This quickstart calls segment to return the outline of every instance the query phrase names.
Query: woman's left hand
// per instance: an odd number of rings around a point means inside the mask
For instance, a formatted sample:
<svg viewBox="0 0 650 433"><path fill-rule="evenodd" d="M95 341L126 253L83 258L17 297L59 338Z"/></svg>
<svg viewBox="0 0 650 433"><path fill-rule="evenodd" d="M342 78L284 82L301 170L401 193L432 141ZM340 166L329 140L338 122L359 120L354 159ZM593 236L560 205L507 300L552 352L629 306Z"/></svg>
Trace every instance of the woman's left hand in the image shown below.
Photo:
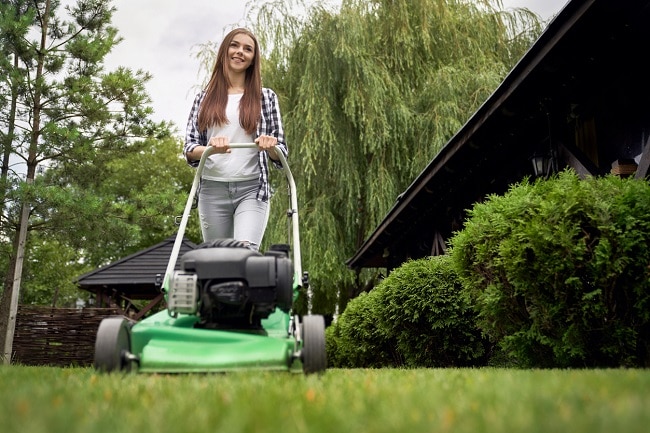
<svg viewBox="0 0 650 433"><path fill-rule="evenodd" d="M270 136L264 135L262 135L255 139L255 143L257 144L259 150L266 150L274 148L277 144L277 138Z"/></svg>
<svg viewBox="0 0 650 433"><path fill-rule="evenodd" d="M269 156L273 159L277 159L277 156L275 148L278 141L276 137L265 135L260 135L255 141L258 147L258 150L261 151L268 150Z"/></svg>

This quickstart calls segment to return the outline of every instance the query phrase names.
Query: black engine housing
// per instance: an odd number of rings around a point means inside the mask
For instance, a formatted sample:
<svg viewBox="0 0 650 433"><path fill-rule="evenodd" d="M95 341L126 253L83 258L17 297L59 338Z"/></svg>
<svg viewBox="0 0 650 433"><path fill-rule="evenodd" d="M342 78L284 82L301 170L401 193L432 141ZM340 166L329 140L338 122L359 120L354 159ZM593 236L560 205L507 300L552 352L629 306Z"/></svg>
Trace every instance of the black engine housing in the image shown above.
<svg viewBox="0 0 650 433"><path fill-rule="evenodd" d="M286 312L291 309L293 301L293 265L288 256L288 245L275 245L264 254L246 247L243 243L229 239L216 241L200 245L197 249L185 253L181 258L181 266L184 271L196 273L199 294L198 311L201 319L198 326L209 328L228 328L261 329L261 320L267 318L277 307Z"/></svg>

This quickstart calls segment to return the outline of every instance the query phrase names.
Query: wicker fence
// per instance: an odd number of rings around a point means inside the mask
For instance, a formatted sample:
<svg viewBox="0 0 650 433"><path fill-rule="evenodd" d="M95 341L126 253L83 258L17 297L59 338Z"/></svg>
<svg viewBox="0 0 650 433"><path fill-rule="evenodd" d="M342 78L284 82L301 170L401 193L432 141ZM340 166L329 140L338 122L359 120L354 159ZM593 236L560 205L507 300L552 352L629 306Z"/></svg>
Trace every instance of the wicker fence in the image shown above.
<svg viewBox="0 0 650 433"><path fill-rule="evenodd" d="M86 308L82 309L66 308L56 308L32 306L19 306L13 344L13 363L24 365L75 366L90 366L93 362L96 333L100 322L104 317L118 315L117 310L112 308Z"/></svg>

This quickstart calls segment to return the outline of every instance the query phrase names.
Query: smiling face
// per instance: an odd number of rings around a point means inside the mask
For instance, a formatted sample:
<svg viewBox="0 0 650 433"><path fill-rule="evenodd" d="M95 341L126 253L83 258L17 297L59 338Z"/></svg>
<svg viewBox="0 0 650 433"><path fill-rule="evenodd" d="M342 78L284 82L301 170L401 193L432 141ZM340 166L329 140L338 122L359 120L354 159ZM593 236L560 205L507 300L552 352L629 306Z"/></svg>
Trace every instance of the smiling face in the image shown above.
<svg viewBox="0 0 650 433"><path fill-rule="evenodd" d="M237 72L243 72L251 65L255 57L255 42L251 37L244 33L239 33L234 36L228 47L227 56L227 62L231 70Z"/></svg>

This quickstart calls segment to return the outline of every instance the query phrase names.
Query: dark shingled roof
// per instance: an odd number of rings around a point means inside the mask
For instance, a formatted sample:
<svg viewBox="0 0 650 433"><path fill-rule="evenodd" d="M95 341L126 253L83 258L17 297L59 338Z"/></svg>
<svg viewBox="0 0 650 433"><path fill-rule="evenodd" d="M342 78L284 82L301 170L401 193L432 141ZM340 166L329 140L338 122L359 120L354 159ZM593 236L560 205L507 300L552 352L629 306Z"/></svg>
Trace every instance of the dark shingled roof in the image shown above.
<svg viewBox="0 0 650 433"><path fill-rule="evenodd" d="M130 299L152 299L160 294L160 289L155 285L158 274L163 279L170 257L176 236L174 235L162 242L147 249L143 250L110 264L78 277L75 281L81 289L96 293L108 291L113 292L119 292ZM186 252L196 248L196 244L184 238L182 242L179 254L179 259ZM180 260L177 260L176 269L180 267Z"/></svg>

